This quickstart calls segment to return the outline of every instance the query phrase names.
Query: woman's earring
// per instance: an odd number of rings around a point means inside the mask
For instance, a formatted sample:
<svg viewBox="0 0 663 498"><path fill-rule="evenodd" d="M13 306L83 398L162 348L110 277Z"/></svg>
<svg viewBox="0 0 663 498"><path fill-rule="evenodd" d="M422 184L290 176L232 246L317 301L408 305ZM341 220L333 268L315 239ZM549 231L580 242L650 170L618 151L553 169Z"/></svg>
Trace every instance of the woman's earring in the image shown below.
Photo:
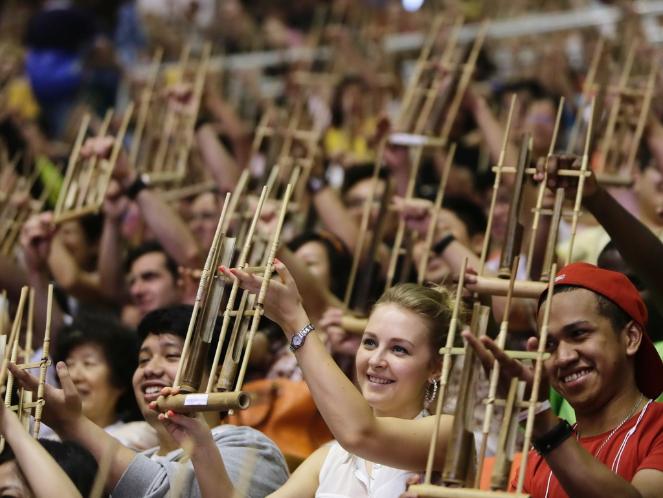
<svg viewBox="0 0 663 498"><path fill-rule="evenodd" d="M435 379L429 383L426 390L424 400L424 407L427 408L432 404L436 397L438 392L438 381L439 380Z"/></svg>

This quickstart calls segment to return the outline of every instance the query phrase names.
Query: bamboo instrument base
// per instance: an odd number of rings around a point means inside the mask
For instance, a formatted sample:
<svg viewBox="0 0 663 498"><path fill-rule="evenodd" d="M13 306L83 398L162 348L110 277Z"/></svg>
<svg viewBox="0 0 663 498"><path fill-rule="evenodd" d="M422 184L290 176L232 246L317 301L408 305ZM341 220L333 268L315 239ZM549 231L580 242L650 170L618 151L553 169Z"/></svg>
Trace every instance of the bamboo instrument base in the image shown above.
<svg viewBox="0 0 663 498"><path fill-rule="evenodd" d="M408 491L415 494L418 498L530 498L530 494L520 493L512 493L504 491L492 491L476 489L448 488L443 486L425 485L413 485L408 488Z"/></svg>
<svg viewBox="0 0 663 498"><path fill-rule="evenodd" d="M250 402L250 395L244 392L240 391L238 392L182 394L166 397L159 397L156 404L161 412L171 409L180 413L189 413L209 411L224 411L249 408Z"/></svg>

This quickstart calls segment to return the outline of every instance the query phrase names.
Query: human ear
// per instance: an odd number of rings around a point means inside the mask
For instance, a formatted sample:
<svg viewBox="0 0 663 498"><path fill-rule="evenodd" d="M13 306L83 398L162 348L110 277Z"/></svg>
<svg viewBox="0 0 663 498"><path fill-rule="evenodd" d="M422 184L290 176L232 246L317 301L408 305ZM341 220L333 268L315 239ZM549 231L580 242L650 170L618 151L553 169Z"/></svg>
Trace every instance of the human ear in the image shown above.
<svg viewBox="0 0 663 498"><path fill-rule="evenodd" d="M626 326L624 332L625 345L626 347L625 351L626 355L630 357L635 355L639 348L642 341L643 335L645 333L640 326L633 321L630 321Z"/></svg>

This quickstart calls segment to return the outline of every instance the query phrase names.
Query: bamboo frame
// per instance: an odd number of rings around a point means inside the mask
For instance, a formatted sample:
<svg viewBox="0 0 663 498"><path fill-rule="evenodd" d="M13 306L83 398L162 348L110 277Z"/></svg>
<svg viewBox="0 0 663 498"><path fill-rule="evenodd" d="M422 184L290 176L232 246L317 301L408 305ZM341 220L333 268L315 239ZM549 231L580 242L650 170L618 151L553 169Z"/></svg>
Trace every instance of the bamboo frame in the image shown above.
<svg viewBox="0 0 663 498"><path fill-rule="evenodd" d="M630 44L624 63L621 66L621 71L617 86L613 89L616 94L615 99L608 112L608 119L603 137L599 141L599 152L597 164L595 165L598 181L604 184L616 186L628 186L632 184L637 151L643 134L653 95L659 66L658 60L654 60L650 65L644 88L639 88L636 82L637 78L632 74L635 61L635 53L638 47L638 41ZM623 99L628 98L635 99L635 109L639 112L634 122L631 116L624 113ZM626 140L629 144L625 155L620 149L624 147Z"/></svg>
<svg viewBox="0 0 663 498"><path fill-rule="evenodd" d="M239 286L238 280L234 277L231 282L217 272L224 227L228 226L231 197L227 194L222 213L218 223L214 241L202 274L199 289L176 377L173 385L189 393L159 398L157 404L161 410L172 409L186 413L205 411L225 411L248 408L251 398L241 390L251 351L252 341L263 313L263 302L273 270L273 263L294 186L298 178L299 169L295 168L281 203L277 225L267 249L260 258L263 264L258 267L248 265L248 259L255 246L255 230L265 202L270 192L267 186L263 187L262 192L236 262L235 266L262 274L262 283L260 291L254 300L249 301L248 291L242 292L240 308L234 308ZM209 281L215 277L222 290L230 283L230 289L209 375L205 386L201 383L202 367L207 351L195 347L196 339L204 332L210 342L221 299L210 299ZM232 319L234 323L220 375L217 374L225 340ZM189 370L196 369L197 375L188 384L184 383L187 366ZM224 259L223 266L231 266L232 251L227 251ZM243 328L246 319L250 320L250 325ZM226 392L215 392L220 386ZM204 323L204 331L200 329Z"/></svg>
<svg viewBox="0 0 663 498"><path fill-rule="evenodd" d="M53 297L53 284L49 284L47 298L46 322L42 347L42 356L40 361L31 362L34 320L35 290L27 287L22 288L11 331L7 339L2 364L0 368L0 384L5 388L4 403L6 408L17 413L20 422L29 430L30 416L34 416L34 424L32 430L32 436L38 439L40 430L43 407L45 403L44 390L46 371L50 363L49 355ZM26 370L35 368L39 368L39 373L36 396L36 400L30 392L20 387L16 401L13 400L14 388L14 377L8 369L9 362L16 364L17 368ZM24 341L24 348L20 348L20 335L24 320L26 321ZM4 437L1 441L4 445Z"/></svg>
<svg viewBox="0 0 663 498"><path fill-rule="evenodd" d="M81 148L89 125L90 118L88 114L83 118L75 144L70 157L63 184L54 211L54 223L57 224L83 216L100 212L116 163L118 159L133 111L133 104L129 104L124 113L109 158L92 157L85 162L79 161ZM108 111L97 136L105 136L109 129L113 111Z"/></svg>

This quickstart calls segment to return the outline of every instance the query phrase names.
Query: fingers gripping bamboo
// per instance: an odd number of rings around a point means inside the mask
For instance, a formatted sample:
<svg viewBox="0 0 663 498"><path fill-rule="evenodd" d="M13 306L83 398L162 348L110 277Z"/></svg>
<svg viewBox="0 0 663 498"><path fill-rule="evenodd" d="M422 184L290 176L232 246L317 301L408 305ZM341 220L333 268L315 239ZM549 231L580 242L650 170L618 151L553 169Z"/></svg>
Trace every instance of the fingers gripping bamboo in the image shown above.
<svg viewBox="0 0 663 498"><path fill-rule="evenodd" d="M50 344L51 326L53 303L53 295L54 287L52 283L48 286L46 321L45 326L44 339L42 349L42 356L39 367L39 378L33 428L33 437L38 439L39 435L44 404L45 404L44 391L47 369L50 364L49 356L50 352Z"/></svg>
<svg viewBox="0 0 663 498"><path fill-rule="evenodd" d="M252 348L253 339L258 327L263 310L263 303L267 289L273 270L273 263L278 247L280 236L287 212L288 205L294 187L294 183L289 183L286 188L276 229L273 236L264 274L261 287L255 303L255 310L258 312L253 315L251 325L247 339L247 343L243 358L242 364L238 376L235 391L238 392L242 387Z"/></svg>

